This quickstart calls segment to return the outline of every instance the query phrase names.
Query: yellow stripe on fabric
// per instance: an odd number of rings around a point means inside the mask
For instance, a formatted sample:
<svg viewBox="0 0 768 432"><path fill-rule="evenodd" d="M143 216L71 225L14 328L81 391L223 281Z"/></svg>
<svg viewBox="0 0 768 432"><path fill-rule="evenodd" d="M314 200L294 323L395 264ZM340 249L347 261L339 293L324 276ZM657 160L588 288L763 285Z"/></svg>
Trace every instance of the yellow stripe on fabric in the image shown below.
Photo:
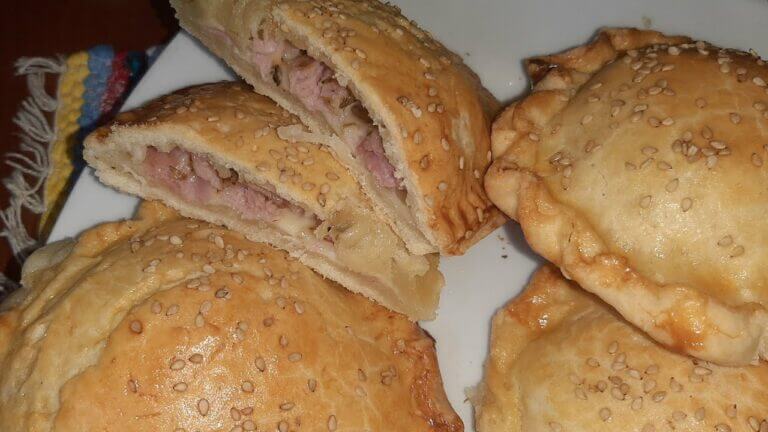
<svg viewBox="0 0 768 432"><path fill-rule="evenodd" d="M77 143L78 121L83 103L84 82L89 73L88 64L88 53L83 51L71 55L66 61L66 69L59 79L57 96L58 102L54 124L56 135L55 141L49 148L50 165L51 169L46 181L44 191L44 198L45 210L41 217L39 226L40 238L46 238L66 199L68 183L72 174L74 167L72 160L73 149Z"/></svg>

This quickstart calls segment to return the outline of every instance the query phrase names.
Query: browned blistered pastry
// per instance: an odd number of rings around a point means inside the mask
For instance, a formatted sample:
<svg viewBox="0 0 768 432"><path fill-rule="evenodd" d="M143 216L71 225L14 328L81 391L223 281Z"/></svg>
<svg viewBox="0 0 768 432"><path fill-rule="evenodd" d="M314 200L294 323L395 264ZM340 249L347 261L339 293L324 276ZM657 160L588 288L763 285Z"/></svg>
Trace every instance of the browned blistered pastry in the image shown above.
<svg viewBox="0 0 768 432"><path fill-rule="evenodd" d="M338 0L331 2L288 0L204 1L172 0L182 26L226 62L255 88L301 118L302 122L321 137L364 188L379 213L417 255L440 250L442 254L460 254L503 222L504 218L488 200L482 186L482 177L490 162L490 122L498 103L461 59L404 16L393 6L374 0Z"/></svg>
<svg viewBox="0 0 768 432"><path fill-rule="evenodd" d="M35 253L24 266L23 287L0 308L0 431L298 431L463 431L463 425L445 398L432 340L405 316L390 311L319 276L286 254L262 243L249 242L240 234L200 221L185 219L158 203L148 203L141 209L137 220L105 224L86 232L79 240L53 244Z"/></svg>
<svg viewBox="0 0 768 432"><path fill-rule="evenodd" d="M526 64L534 85L532 93L507 109L494 123L493 144L496 159L484 182L491 200L520 224L532 248L560 267L564 274L617 309L624 317L667 346L696 357L725 364L743 365L768 356L768 265L768 109L768 69L758 56L655 32L613 28L601 32L592 43L563 53L531 59Z"/></svg>

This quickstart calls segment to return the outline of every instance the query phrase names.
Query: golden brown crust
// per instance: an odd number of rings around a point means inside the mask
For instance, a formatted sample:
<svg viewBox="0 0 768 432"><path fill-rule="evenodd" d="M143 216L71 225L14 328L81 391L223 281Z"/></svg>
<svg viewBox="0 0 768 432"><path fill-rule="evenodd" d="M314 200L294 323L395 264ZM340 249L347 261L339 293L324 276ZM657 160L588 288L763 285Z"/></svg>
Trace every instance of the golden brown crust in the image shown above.
<svg viewBox="0 0 768 432"><path fill-rule="evenodd" d="M455 55L402 15L396 7L371 0L322 2L252 0L243 2L223 1L216 2L180 1L173 2L183 26L230 63L260 91L264 91L281 103L290 100L273 86L263 83L248 63L251 42L261 28L274 29L330 66L345 80L381 128L389 158L404 175L409 198L408 202L422 232L445 254L460 254L505 220L488 200L482 187L482 177L489 164L489 123L499 104L482 86L477 76ZM329 130L301 115L311 127L321 132Z"/></svg>
<svg viewBox="0 0 768 432"><path fill-rule="evenodd" d="M619 316L609 305L565 280L554 266L545 266L537 272L524 292L497 313L493 320L490 353L476 411L477 432L496 432L631 431L646 432L667 430L684 431L760 431L768 427L768 398L763 390L768 383L768 367L765 363L737 368L719 366L668 351Z"/></svg>
<svg viewBox="0 0 768 432"><path fill-rule="evenodd" d="M21 304L0 315L0 322L17 313L19 326L11 334L8 353L0 359L0 429L40 431L59 430L230 430L239 426L243 430L293 430L300 425L311 430L383 430L462 431L462 423L449 406L442 388L432 339L403 316L387 310L343 289L267 245L248 242L239 234L201 222L181 218L158 203L144 204L138 220L102 225L84 234L70 255L60 263L39 271Z"/></svg>
<svg viewBox="0 0 768 432"><path fill-rule="evenodd" d="M627 319L649 333L656 340L694 356L724 364L746 364L768 355L768 271L765 266L768 198L764 185L768 177L764 164L768 94L763 80L768 78L763 61L748 54L720 49L702 42L688 43L688 39L635 30L609 29L602 32L593 43L561 54L535 59L527 63L536 83L533 93L502 113L494 124L493 147L497 158L485 179L488 195L504 212L519 221L531 246L584 287L615 307Z"/></svg>
<svg viewBox="0 0 768 432"><path fill-rule="evenodd" d="M85 140L84 156L101 181L120 190L151 200L161 200L186 216L224 225L242 233L252 240L266 242L285 250L325 276L396 311L405 313L413 319L434 319L443 282L436 255L418 256L409 253L403 242L374 211L356 181L325 147L302 140L289 140L282 137L307 136L297 118L264 96L254 93L243 83L223 82L186 88L159 98L140 108L123 113L113 122L98 129ZM279 220L270 223L257 219L248 219L227 207L202 204L187 199L147 179L143 163L148 145L166 152L178 147L190 152L204 155L220 166L233 169L241 181L274 189L280 197L292 202L318 218L308 223L327 223L329 228L344 233L337 236L335 244L323 242L311 231L316 227L302 227L298 234ZM376 250L366 244L379 245ZM355 260L354 255L365 255Z"/></svg>

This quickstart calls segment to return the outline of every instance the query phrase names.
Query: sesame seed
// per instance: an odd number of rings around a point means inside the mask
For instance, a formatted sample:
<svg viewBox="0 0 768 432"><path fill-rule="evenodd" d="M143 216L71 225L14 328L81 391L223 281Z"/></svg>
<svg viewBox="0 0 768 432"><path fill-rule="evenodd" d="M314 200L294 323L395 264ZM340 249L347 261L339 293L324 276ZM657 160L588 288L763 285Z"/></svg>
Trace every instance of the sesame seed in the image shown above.
<svg viewBox="0 0 768 432"><path fill-rule="evenodd" d="M672 169L672 165L665 161L659 161L657 164L657 168L661 170L668 170Z"/></svg>
<svg viewBox="0 0 768 432"><path fill-rule="evenodd" d="M584 125L585 125L591 122L593 118L593 116L589 114L586 115L581 118L581 124Z"/></svg>
<svg viewBox="0 0 768 432"><path fill-rule="evenodd" d="M611 419L612 414L610 409L606 407L602 407L599 411L599 415L602 420L602 421L606 422Z"/></svg>
<svg viewBox="0 0 768 432"><path fill-rule="evenodd" d="M260 372L264 372L266 369L266 365L265 360L261 357L257 357L255 361L255 364L257 368Z"/></svg>
<svg viewBox="0 0 768 432"><path fill-rule="evenodd" d="M639 203L641 208L647 208L650 206L652 199L651 195L646 195L642 197Z"/></svg>
<svg viewBox="0 0 768 432"><path fill-rule="evenodd" d="M711 169L715 167L718 161L718 159L716 155L709 155L711 156L707 156L706 163L707 168Z"/></svg>
<svg viewBox="0 0 768 432"><path fill-rule="evenodd" d="M335 415L330 415L328 419L327 425L328 431L332 432L337 430L337 420Z"/></svg>
<svg viewBox="0 0 768 432"><path fill-rule="evenodd" d="M211 116L207 118L208 123L209 122L216 122L220 119L219 118L218 116Z"/></svg>
<svg viewBox="0 0 768 432"><path fill-rule="evenodd" d="M660 402L664 400L667 394L667 392L663 391L657 391L659 392L655 392L652 396L652 400L655 402Z"/></svg>
<svg viewBox="0 0 768 432"><path fill-rule="evenodd" d="M670 193L675 191L678 188L679 184L679 179L675 178L668 182L665 186L665 190Z"/></svg>
<svg viewBox="0 0 768 432"><path fill-rule="evenodd" d="M643 147L643 149L641 151L643 155L650 156L658 152L658 150L656 147L652 146L645 146L647 147Z"/></svg>
<svg viewBox="0 0 768 432"><path fill-rule="evenodd" d="M212 274L216 271L215 270L210 264L204 264L202 268L203 271L208 274Z"/></svg>
<svg viewBox="0 0 768 432"><path fill-rule="evenodd" d="M595 358L591 357L587 359L586 363L591 367L599 367L599 361Z"/></svg>
<svg viewBox="0 0 768 432"><path fill-rule="evenodd" d="M732 429L731 428L728 424L722 423L720 423L715 426L715 431L718 432L731 432Z"/></svg>
<svg viewBox="0 0 768 432"><path fill-rule="evenodd" d="M734 124L738 124L740 123L742 118L741 117L739 114L735 113L730 113L729 117L732 123Z"/></svg>
<svg viewBox="0 0 768 432"><path fill-rule="evenodd" d="M135 320L131 322L129 327L130 327L131 332L138 334L142 333L143 329L143 326L141 322L137 320Z"/></svg>
<svg viewBox="0 0 768 432"><path fill-rule="evenodd" d="M762 167L763 163L763 159L759 154L755 153L754 152L751 156L751 161L754 166L758 167Z"/></svg>
<svg viewBox="0 0 768 432"><path fill-rule="evenodd" d="M681 208L683 212L686 212L690 210L693 204L693 200L691 198L687 197L681 201Z"/></svg>
<svg viewBox="0 0 768 432"><path fill-rule="evenodd" d="M254 421L249 419L245 420L242 424L243 429L248 432L256 430L256 425Z"/></svg>
<svg viewBox="0 0 768 432"><path fill-rule="evenodd" d="M255 388L254 383L251 381L247 380L242 383L241 388L243 392L250 393L254 392Z"/></svg>
<svg viewBox="0 0 768 432"><path fill-rule="evenodd" d="M580 387L576 387L574 391L575 396L579 399L583 400L587 400L587 396L585 391Z"/></svg>
<svg viewBox="0 0 768 432"><path fill-rule="evenodd" d="M763 78L757 76L752 79L752 82L756 85L760 87L766 87L767 83L766 82Z"/></svg>
<svg viewBox="0 0 768 432"><path fill-rule="evenodd" d="M608 348L608 352L609 354L613 354L617 352L618 350L618 343L617 341L613 341L609 344Z"/></svg>
<svg viewBox="0 0 768 432"><path fill-rule="evenodd" d="M180 359L175 359L177 360L172 361L170 365L170 369L176 371L184 369L186 363L184 360Z"/></svg>
<svg viewBox="0 0 768 432"><path fill-rule="evenodd" d="M735 258L733 257L738 257L744 254L745 253L745 249L743 246L739 245L733 249L733 250L730 255L730 257Z"/></svg>
<svg viewBox="0 0 768 432"><path fill-rule="evenodd" d="M204 398L198 401L197 406L198 412L199 412L201 416L207 416L208 413L210 408L210 404L208 400Z"/></svg>
<svg viewBox="0 0 768 432"><path fill-rule="evenodd" d="M293 353L292 353L288 356L288 360L292 362L297 362L301 360L303 356L302 355L301 353L295 352Z"/></svg>
<svg viewBox="0 0 768 432"><path fill-rule="evenodd" d="M447 183L443 181L441 181L438 185L438 190L442 192L446 191L448 187Z"/></svg>
<svg viewBox="0 0 768 432"><path fill-rule="evenodd" d="M550 431L551 432L561 432L563 431L563 427L560 423L556 422L549 422L548 424Z"/></svg>
<svg viewBox="0 0 768 432"><path fill-rule="evenodd" d="M668 51L669 54L675 56L679 55L681 51L678 47L674 46L670 46L667 51Z"/></svg>
<svg viewBox="0 0 768 432"><path fill-rule="evenodd" d="M205 323L203 315L200 313L198 313L195 318L194 321L195 326L199 328L204 326Z"/></svg>
<svg viewBox="0 0 768 432"><path fill-rule="evenodd" d="M184 392L187 390L188 386L185 382L180 382L173 385L172 389L177 392Z"/></svg>
<svg viewBox="0 0 768 432"><path fill-rule="evenodd" d="M661 121L658 118L654 117L650 117L648 120L648 124L653 127L658 127L661 125Z"/></svg>
<svg viewBox="0 0 768 432"><path fill-rule="evenodd" d="M701 109L705 107L707 104L706 100L703 98L697 98L695 101L697 107Z"/></svg>
<svg viewBox="0 0 768 432"><path fill-rule="evenodd" d="M760 427L759 421L756 417L752 416L750 416L747 421L750 427L753 431L758 432Z"/></svg>
<svg viewBox="0 0 768 432"><path fill-rule="evenodd" d="M279 406L280 410L285 411L289 411L293 409L295 405L294 403L290 402L287 402L283 403Z"/></svg>
<svg viewBox="0 0 768 432"><path fill-rule="evenodd" d="M672 413L672 417L674 421L680 422L686 419L688 415L681 411L676 411Z"/></svg>
<svg viewBox="0 0 768 432"><path fill-rule="evenodd" d="M188 359L191 363L196 364L200 364L202 363L204 359L202 355L198 353L194 353L196 354L192 354Z"/></svg>
<svg viewBox="0 0 768 432"><path fill-rule="evenodd" d="M166 316L172 316L179 312L179 307L177 304L173 304L168 308L166 312Z"/></svg>
<svg viewBox="0 0 768 432"><path fill-rule="evenodd" d="M699 407L694 413L694 417L697 419L695 420L702 421L705 417L705 411L704 407Z"/></svg>
<svg viewBox="0 0 768 432"><path fill-rule="evenodd" d="M669 126L675 124L674 119L670 118L672 117L668 117L663 120L662 120L661 124L665 126Z"/></svg>
<svg viewBox="0 0 768 432"><path fill-rule="evenodd" d="M760 102L756 102L753 104L753 108L758 111L761 112L766 111L768 108L768 106L764 103Z"/></svg>

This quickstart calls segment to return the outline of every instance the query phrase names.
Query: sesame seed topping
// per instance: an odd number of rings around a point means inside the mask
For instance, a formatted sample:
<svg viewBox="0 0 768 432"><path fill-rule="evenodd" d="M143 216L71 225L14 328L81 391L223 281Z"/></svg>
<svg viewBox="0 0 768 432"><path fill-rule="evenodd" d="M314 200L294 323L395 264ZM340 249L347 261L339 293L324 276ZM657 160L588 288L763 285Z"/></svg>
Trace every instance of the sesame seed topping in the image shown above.
<svg viewBox="0 0 768 432"><path fill-rule="evenodd" d="M447 183L443 181L441 181L438 185L438 190L442 192L446 191L448 187Z"/></svg>
<svg viewBox="0 0 768 432"><path fill-rule="evenodd" d="M584 125L585 125L591 122L593 118L594 117L590 114L586 114L588 115L583 116L581 120L581 124Z"/></svg>
<svg viewBox="0 0 768 432"><path fill-rule="evenodd" d="M184 369L186 363L184 360L180 359L176 359L170 363L170 369L176 371Z"/></svg>
<svg viewBox="0 0 768 432"><path fill-rule="evenodd" d="M697 107L701 109L703 109L707 104L706 100L703 98L697 98L695 102Z"/></svg>
<svg viewBox="0 0 768 432"><path fill-rule="evenodd" d="M254 392L255 388L254 383L251 381L247 380L243 382L241 386L241 390L246 393L250 393Z"/></svg>
<svg viewBox="0 0 768 432"><path fill-rule="evenodd" d="M217 116L211 116L207 118L208 123L209 122L215 122L219 121L219 117Z"/></svg>
<svg viewBox="0 0 768 432"><path fill-rule="evenodd" d="M335 415L330 415L327 422L327 427L328 431L333 432L337 430L337 420Z"/></svg>
<svg viewBox="0 0 768 432"><path fill-rule="evenodd" d="M722 423L720 423L715 426L715 431L718 432L731 432L732 429L731 428L728 424Z"/></svg>
<svg viewBox="0 0 768 432"><path fill-rule="evenodd" d="M752 79L752 82L756 85L760 87L766 87L767 83L766 82L763 78L757 76Z"/></svg>
<svg viewBox="0 0 768 432"><path fill-rule="evenodd" d="M198 353L194 353L196 354L192 354L188 359L191 363L196 364L200 364L202 363L204 359L202 355Z"/></svg>
<svg viewBox="0 0 768 432"><path fill-rule="evenodd" d="M302 355L301 353L295 352L293 353L292 353L288 356L288 360L292 362L297 362L301 360L303 356Z"/></svg>
<svg viewBox="0 0 768 432"><path fill-rule="evenodd" d="M691 198L687 197L681 201L681 208L683 212L686 212L690 210L693 204L693 200Z"/></svg>
<svg viewBox="0 0 768 432"><path fill-rule="evenodd" d="M745 253L745 249L743 246L739 245L733 249L733 250L729 256L733 258L738 257L744 254Z"/></svg>
<svg viewBox="0 0 768 432"><path fill-rule="evenodd" d="M173 385L172 389L177 392L184 392L187 390L188 386L185 382L180 382Z"/></svg>
<svg viewBox="0 0 768 432"><path fill-rule="evenodd" d="M612 414L610 409L606 407L602 407L599 411L599 417L600 417L602 421L606 422L611 419Z"/></svg>
<svg viewBox="0 0 768 432"><path fill-rule="evenodd" d="M650 206L652 199L651 195L646 195L642 197L640 201L640 207L643 208L647 208Z"/></svg>
<svg viewBox="0 0 768 432"><path fill-rule="evenodd" d="M763 163L763 159L759 154L755 153L754 152L751 156L751 161L754 166L758 167L762 167L764 162Z"/></svg>
<svg viewBox="0 0 768 432"><path fill-rule="evenodd" d="M264 372L266 369L266 365L265 360L261 357L257 357L255 361L255 364L257 368L260 372Z"/></svg>
<svg viewBox="0 0 768 432"><path fill-rule="evenodd" d="M143 329L143 326L141 322L137 320L135 320L130 323L129 327L131 331L132 332L138 334L142 333Z"/></svg>
<svg viewBox="0 0 768 432"><path fill-rule="evenodd" d="M201 416L207 416L210 408L210 404L208 400L204 398L199 400L198 399L197 408L197 409Z"/></svg>
<svg viewBox="0 0 768 432"><path fill-rule="evenodd" d="M172 316L179 312L179 307L177 304L173 304L168 308L166 312L166 316Z"/></svg>
<svg viewBox="0 0 768 432"><path fill-rule="evenodd" d="M202 268L203 271L208 274L212 274L216 271L215 270L210 264L204 264Z"/></svg>

